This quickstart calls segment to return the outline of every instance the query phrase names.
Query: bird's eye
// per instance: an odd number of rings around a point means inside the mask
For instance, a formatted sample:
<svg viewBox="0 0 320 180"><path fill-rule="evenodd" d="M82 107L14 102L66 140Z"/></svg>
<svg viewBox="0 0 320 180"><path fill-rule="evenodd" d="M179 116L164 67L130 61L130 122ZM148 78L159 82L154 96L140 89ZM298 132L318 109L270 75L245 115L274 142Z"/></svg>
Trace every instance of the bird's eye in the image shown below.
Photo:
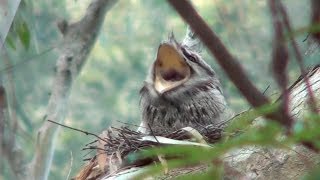
<svg viewBox="0 0 320 180"><path fill-rule="evenodd" d="M195 62L197 61L196 57L190 54L190 55L187 57L190 61Z"/></svg>
<svg viewBox="0 0 320 180"><path fill-rule="evenodd" d="M182 48L182 51L186 58L191 61L193 62L197 62L197 58L195 57L196 56L190 53L184 48Z"/></svg>

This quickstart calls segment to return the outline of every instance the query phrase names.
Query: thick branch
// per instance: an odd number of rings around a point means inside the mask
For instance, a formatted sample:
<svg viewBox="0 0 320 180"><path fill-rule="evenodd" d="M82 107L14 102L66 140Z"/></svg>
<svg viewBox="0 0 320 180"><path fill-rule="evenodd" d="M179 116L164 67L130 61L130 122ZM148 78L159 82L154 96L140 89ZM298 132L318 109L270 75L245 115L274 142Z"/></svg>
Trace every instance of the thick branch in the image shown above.
<svg viewBox="0 0 320 180"><path fill-rule="evenodd" d="M257 89L249 79L245 72L237 60L232 56L224 45L214 32L210 28L201 17L193 7L188 0L167 0L177 11L181 16L190 26L193 30L207 47L216 60L222 67L231 80L236 86L252 106L257 107L268 104L269 100ZM282 116L278 113L274 113L268 116L269 118L274 119L281 121L283 120Z"/></svg>
<svg viewBox="0 0 320 180"><path fill-rule="evenodd" d="M87 58L95 41L103 22L106 13L118 0L92 0L92 1L88 8L84 17L80 21L69 26L66 25L64 33L64 38L60 47L60 55L57 61L56 68L57 69L50 98L47 109L45 120L49 119L58 122L62 122L66 116L69 93L73 82L75 80ZM54 151L54 144L58 128L59 127L49 122L45 121L41 128L39 129L37 139L37 145L35 150L35 154L33 162L30 167L31 175L30 179L47 179Z"/></svg>

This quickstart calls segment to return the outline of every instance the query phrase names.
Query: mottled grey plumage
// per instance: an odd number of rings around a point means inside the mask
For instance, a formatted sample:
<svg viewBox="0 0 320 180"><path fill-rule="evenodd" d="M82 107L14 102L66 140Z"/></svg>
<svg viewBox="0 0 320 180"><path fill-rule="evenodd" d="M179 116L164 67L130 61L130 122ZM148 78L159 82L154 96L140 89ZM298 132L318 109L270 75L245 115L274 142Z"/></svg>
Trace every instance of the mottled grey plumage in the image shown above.
<svg viewBox="0 0 320 180"><path fill-rule="evenodd" d="M231 116L221 89L220 83L214 71L199 55L199 41L195 38L193 33L187 31L187 36L181 44L177 43L173 36L170 36L168 41L162 43L159 47L156 61L152 65L143 87L140 92L141 98L140 104L142 116L142 121L140 131L148 133L150 127L155 135L161 135L186 127L191 127L198 130L209 124L214 124L225 120ZM163 57L173 57L172 52L167 53L166 51L171 51L174 49L184 62L179 62L181 60L174 60L181 64L181 68L169 67L171 63L166 60L157 60ZM161 81L169 84L174 80L172 87L157 90L155 81L159 76L163 76ZM168 63L164 69L162 63ZM162 57L160 53L166 54ZM185 63L188 67L182 65ZM167 79L165 76L169 76Z"/></svg>

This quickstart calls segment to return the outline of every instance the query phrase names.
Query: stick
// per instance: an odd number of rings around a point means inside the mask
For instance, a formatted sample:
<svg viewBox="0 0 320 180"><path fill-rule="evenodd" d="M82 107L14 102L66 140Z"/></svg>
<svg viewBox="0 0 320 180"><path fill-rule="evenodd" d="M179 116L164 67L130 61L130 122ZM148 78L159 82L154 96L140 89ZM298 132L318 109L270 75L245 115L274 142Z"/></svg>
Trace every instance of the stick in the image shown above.
<svg viewBox="0 0 320 180"><path fill-rule="evenodd" d="M104 139L93 133L88 132L83 130L71 127L63 124L59 123L56 122L51 120L46 120L54 124L56 124L63 127L73 130L80 132L81 132L87 135L91 135L107 143L108 142Z"/></svg>

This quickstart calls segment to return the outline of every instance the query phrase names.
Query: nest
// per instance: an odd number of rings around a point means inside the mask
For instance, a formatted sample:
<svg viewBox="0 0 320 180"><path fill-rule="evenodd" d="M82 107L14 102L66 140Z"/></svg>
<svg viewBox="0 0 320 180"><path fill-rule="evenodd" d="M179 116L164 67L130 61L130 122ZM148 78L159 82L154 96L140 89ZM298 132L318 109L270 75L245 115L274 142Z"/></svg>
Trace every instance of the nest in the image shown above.
<svg viewBox="0 0 320 180"><path fill-rule="evenodd" d="M154 141L142 140L142 138L146 136L150 136L150 134L145 134L132 130L127 127L115 128L117 127L110 127L107 131L103 132L101 136L100 134L101 139L96 140L86 145L86 147L82 150L95 149L104 151L108 155L120 154L122 158L127 156L130 153L145 149L150 147L161 146L164 144L158 141ZM203 137L207 143L214 143L221 139L225 125L227 123L222 123L218 125L209 125L198 131ZM181 129L168 134L162 134L159 136L163 137L176 140L187 140L191 141L194 137L186 130ZM102 149L96 144L102 141L104 144L104 149ZM151 134L156 139L158 137ZM88 158L84 160L89 160Z"/></svg>
<svg viewBox="0 0 320 180"><path fill-rule="evenodd" d="M145 134L132 130L127 127L115 128L117 127L111 127L98 136L96 140L87 144L82 150L95 150L98 152L92 157L85 159L85 161L89 161L85 167L80 172L75 179L99 179L99 177L114 173L126 169L133 167L144 166L159 160L155 159L141 159L129 160L129 155L145 150L152 147L166 146L168 144L158 141L157 137L162 137L174 140L197 142L197 139L194 134L185 129L181 129L168 134L160 134L159 136L155 136L151 134ZM219 124L209 125L197 130L196 131L206 143L210 143L211 144L216 142L222 137L224 128L227 124L228 120ZM147 140L143 137L154 137L153 140Z"/></svg>

